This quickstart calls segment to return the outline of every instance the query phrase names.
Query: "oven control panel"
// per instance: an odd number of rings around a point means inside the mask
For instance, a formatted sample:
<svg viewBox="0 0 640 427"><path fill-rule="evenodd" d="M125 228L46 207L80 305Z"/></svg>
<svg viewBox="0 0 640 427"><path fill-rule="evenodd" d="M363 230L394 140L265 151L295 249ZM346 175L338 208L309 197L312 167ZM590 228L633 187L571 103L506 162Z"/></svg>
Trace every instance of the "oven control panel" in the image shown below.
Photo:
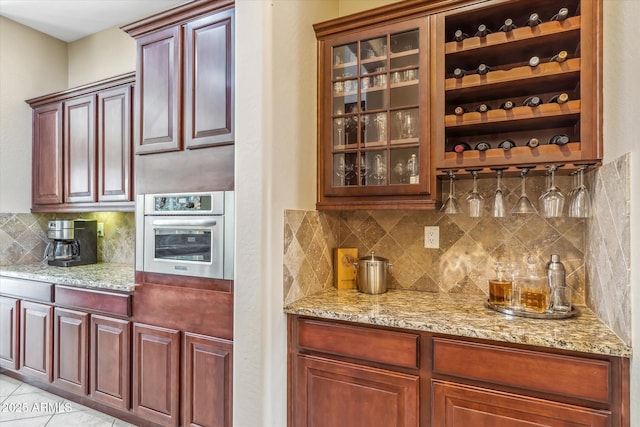
<svg viewBox="0 0 640 427"><path fill-rule="evenodd" d="M208 193L163 194L150 195L146 195L145 215L163 215L167 214L178 215L186 215L190 214L205 215L220 215L224 214L224 192L212 192Z"/></svg>

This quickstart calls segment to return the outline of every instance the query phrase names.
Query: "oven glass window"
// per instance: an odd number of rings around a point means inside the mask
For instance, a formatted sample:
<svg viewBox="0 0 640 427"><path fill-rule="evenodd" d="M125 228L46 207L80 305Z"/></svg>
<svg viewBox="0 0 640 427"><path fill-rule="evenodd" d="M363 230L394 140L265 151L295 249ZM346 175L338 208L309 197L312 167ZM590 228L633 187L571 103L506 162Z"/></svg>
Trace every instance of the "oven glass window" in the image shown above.
<svg viewBox="0 0 640 427"><path fill-rule="evenodd" d="M212 235L211 230L202 229L168 228L155 229L155 259L178 260L200 262L211 262L212 256Z"/></svg>

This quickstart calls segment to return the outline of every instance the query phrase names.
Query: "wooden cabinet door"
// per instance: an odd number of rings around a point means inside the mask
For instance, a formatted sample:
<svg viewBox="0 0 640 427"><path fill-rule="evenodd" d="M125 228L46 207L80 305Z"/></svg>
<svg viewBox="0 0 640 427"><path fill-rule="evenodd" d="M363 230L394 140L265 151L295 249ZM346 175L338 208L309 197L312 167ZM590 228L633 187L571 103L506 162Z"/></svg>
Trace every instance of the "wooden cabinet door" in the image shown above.
<svg viewBox="0 0 640 427"><path fill-rule="evenodd" d="M97 315L91 315L90 378L91 397L96 401L118 408L128 410L130 406L130 395L131 373L130 363L131 335L131 322L123 320Z"/></svg>
<svg viewBox="0 0 640 427"><path fill-rule="evenodd" d="M611 425L611 413L604 411L600 411L538 399L439 381L433 381L432 425L442 427L490 426L494 427L573 426L571 427L585 426L602 427Z"/></svg>
<svg viewBox="0 0 640 427"><path fill-rule="evenodd" d="M177 426L179 422L179 379L180 357L180 331L135 323L133 329L133 412L144 419L161 424Z"/></svg>
<svg viewBox="0 0 640 427"><path fill-rule="evenodd" d="M194 148L219 144L233 143L234 139L233 123L234 119L233 62L234 43L233 10L228 10L187 23L185 27L185 61L184 102L185 113L184 139L186 148Z"/></svg>
<svg viewBox="0 0 640 427"><path fill-rule="evenodd" d="M88 368L89 314L61 308L54 308L54 357L53 380L55 385L65 390L85 396L89 392Z"/></svg>
<svg viewBox="0 0 640 427"><path fill-rule="evenodd" d="M232 359L232 352L233 346L231 341L224 340L185 332L183 355L183 400L182 407L183 419L182 426L231 427Z"/></svg>
<svg viewBox="0 0 640 427"><path fill-rule="evenodd" d="M20 301L16 299L5 297L0 297L0 366L15 370L19 369L18 348L19 335L18 320Z"/></svg>
<svg viewBox="0 0 640 427"><path fill-rule="evenodd" d="M52 342L52 327L53 307L48 305L25 301L22 301L21 305L20 328L20 371L39 380L46 382L52 382L52 355L53 351Z"/></svg>
<svg viewBox="0 0 640 427"><path fill-rule="evenodd" d="M40 205L61 204L63 200L63 149L62 125L63 108L61 102L34 108L33 113L33 142L32 165L32 205Z"/></svg>
<svg viewBox="0 0 640 427"><path fill-rule="evenodd" d="M179 150L182 148L181 126L182 104L180 89L182 79L181 62L182 52L181 27L175 26L139 38L137 44L137 65L135 107L135 135L136 153L140 154Z"/></svg>
<svg viewBox="0 0 640 427"><path fill-rule="evenodd" d="M339 426L362 427L417 427L419 423L419 377L401 373L309 356L297 356L297 369L293 397L296 410L294 415L295 427L332 427Z"/></svg>
<svg viewBox="0 0 640 427"><path fill-rule="evenodd" d="M131 108L131 86L126 86L107 91L98 93L98 201L131 201L133 181L132 176L132 149L131 126L132 115Z"/></svg>
<svg viewBox="0 0 640 427"><path fill-rule="evenodd" d="M65 202L69 203L86 202L96 202L96 161L95 118L96 120L95 95L90 95L65 102L64 127L65 173Z"/></svg>

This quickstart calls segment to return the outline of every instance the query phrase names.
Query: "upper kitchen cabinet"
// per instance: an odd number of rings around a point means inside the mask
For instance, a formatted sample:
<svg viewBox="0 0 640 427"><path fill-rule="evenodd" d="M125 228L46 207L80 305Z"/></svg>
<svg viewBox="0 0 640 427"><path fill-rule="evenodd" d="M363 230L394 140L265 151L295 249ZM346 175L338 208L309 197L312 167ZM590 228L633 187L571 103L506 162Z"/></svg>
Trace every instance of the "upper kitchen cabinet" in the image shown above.
<svg viewBox="0 0 640 427"><path fill-rule="evenodd" d="M32 212L67 212L133 210L132 140L131 133L132 112L131 103L135 75L130 73L92 84L32 99L26 101L33 109L33 155Z"/></svg>
<svg viewBox="0 0 640 427"><path fill-rule="evenodd" d="M233 1L190 2L121 28L137 40L137 87L135 101L134 139L136 158L136 189L137 193L176 191L229 190L233 187L234 100L234 18ZM165 173L169 167L172 174ZM203 184L208 188L197 188Z"/></svg>
<svg viewBox="0 0 640 427"><path fill-rule="evenodd" d="M601 85L602 5L600 0L539 0L533 4L527 0L496 1L462 2L461 7L440 13L436 17L433 34L435 41L435 85L433 96L438 101L432 110L432 130L436 168L440 171L455 169L486 169L501 167L517 170L518 165L542 169L549 164L563 164L570 169L580 164L599 163L602 158L602 89Z"/></svg>
<svg viewBox="0 0 640 427"><path fill-rule="evenodd" d="M369 209L394 207L415 208L426 208L435 206L435 183L431 163L429 121L430 108L429 101L431 56L430 41L430 21L424 18L386 20L379 16L380 22L371 23L371 17L369 12L353 16L351 20L340 19L315 25L319 51L318 92L318 209Z"/></svg>

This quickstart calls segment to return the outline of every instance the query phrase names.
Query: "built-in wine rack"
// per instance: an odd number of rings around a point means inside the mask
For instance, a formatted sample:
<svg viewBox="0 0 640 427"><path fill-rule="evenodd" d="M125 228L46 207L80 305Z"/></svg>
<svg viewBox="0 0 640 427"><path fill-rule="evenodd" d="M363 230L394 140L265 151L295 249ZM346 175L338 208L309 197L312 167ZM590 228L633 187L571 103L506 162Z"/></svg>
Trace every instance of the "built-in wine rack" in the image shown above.
<svg viewBox="0 0 640 427"><path fill-rule="evenodd" d="M474 4L436 16L436 54L440 60L436 62L437 90L444 96L436 96L432 110L432 128L436 167L439 171L506 167L516 170L516 166L533 165L542 169L543 165L553 163L574 164L599 162L602 157L600 137L600 94L597 80L600 74L600 59L596 48L600 39L599 1L584 0L550 1L511 0ZM516 145L505 150L499 146L506 141L505 145Z"/></svg>

